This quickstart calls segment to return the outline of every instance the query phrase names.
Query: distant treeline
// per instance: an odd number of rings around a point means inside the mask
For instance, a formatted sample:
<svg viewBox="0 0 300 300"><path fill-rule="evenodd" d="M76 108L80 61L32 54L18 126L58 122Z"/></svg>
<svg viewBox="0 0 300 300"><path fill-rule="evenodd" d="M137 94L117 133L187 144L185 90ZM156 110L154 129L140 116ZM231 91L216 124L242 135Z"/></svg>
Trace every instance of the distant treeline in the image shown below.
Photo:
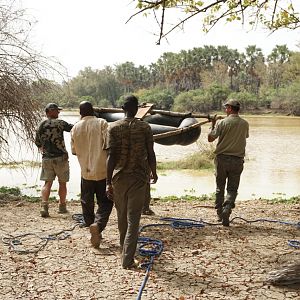
<svg viewBox="0 0 300 300"><path fill-rule="evenodd" d="M232 97L240 101L244 110L272 109L287 113L300 115L300 52L291 52L286 45L277 45L268 56L264 56L261 49L254 45L250 45L241 53L226 46L207 46L180 51L179 53L166 52L154 63L148 66L136 66L132 61L106 67L100 70L94 70L88 67L81 71L67 83L60 84L54 83L52 91L38 96L42 102L56 101L60 104L70 108L77 107L80 102L84 100L91 101L95 106L104 107L118 107L125 94L133 93L139 97L140 101L154 103L156 108L178 111L203 112L217 111L222 109L222 104L228 97Z"/></svg>

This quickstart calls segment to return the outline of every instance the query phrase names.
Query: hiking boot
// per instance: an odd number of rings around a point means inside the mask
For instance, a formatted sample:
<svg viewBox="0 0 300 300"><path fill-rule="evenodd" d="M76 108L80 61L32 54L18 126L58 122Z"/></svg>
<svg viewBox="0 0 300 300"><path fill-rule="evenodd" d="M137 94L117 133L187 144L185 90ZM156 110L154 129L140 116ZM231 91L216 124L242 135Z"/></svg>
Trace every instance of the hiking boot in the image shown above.
<svg viewBox="0 0 300 300"><path fill-rule="evenodd" d="M217 216L218 216L217 220L218 222L222 222L222 208L218 208L217 211Z"/></svg>
<svg viewBox="0 0 300 300"><path fill-rule="evenodd" d="M40 213L41 217L45 218L49 217L48 206L48 204L42 204Z"/></svg>
<svg viewBox="0 0 300 300"><path fill-rule="evenodd" d="M149 208L150 209L144 209L142 212L143 215L155 215L155 212Z"/></svg>
<svg viewBox="0 0 300 300"><path fill-rule="evenodd" d="M66 207L66 203L60 203L58 208L58 212L59 214L63 214L68 213L68 211Z"/></svg>
<svg viewBox="0 0 300 300"><path fill-rule="evenodd" d="M100 244L100 241L102 237L97 223L92 223L89 228L90 230L91 236L91 240L90 238L91 243L94 248L99 248Z"/></svg>
<svg viewBox="0 0 300 300"><path fill-rule="evenodd" d="M123 266L124 269L129 269L127 270L134 269L139 269L141 266L138 260L134 259L132 263L131 264L127 266Z"/></svg>
<svg viewBox="0 0 300 300"><path fill-rule="evenodd" d="M228 227L230 222L229 219L231 212L231 208L226 207L223 209L222 216L222 225Z"/></svg>

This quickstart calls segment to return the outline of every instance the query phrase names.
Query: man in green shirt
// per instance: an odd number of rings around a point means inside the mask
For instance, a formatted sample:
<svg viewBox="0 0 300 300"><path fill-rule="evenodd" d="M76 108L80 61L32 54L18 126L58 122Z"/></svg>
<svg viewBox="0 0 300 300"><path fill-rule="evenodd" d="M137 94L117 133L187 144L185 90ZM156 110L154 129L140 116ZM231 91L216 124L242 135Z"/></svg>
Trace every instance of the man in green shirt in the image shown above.
<svg viewBox="0 0 300 300"><path fill-rule="evenodd" d="M66 184L69 180L69 167L68 154L65 146L63 132L65 131L70 132L73 126L74 125L68 123L63 120L57 119L61 109L56 103L48 103L45 109L47 119L41 122L36 132L35 143L42 155L42 170L40 179L45 182L41 193L42 198L41 217L49 217L48 206L48 201L54 179L57 175L59 183L59 213L67 213L66 204L66 197L67 191Z"/></svg>
<svg viewBox="0 0 300 300"><path fill-rule="evenodd" d="M227 116L216 123L217 119L212 119L212 128L208 135L208 141L211 142L218 138L218 142L215 151L216 156L215 161L216 189L216 199L215 206L220 221L222 221L223 226L229 226L229 218L232 210L235 206L235 202L239 185L241 174L243 170L244 158L245 154L246 140L249 136L249 126L248 122L239 116L240 104L237 100L229 100L224 105ZM224 197L225 185L226 186L227 194L224 202Z"/></svg>

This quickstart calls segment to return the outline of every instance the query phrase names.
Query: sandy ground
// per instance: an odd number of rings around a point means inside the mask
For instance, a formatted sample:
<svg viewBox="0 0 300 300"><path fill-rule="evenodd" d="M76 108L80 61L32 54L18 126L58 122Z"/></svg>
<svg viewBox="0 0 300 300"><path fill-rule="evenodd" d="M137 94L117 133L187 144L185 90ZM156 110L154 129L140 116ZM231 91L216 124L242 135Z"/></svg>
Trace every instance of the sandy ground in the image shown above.
<svg viewBox="0 0 300 300"><path fill-rule="evenodd" d="M300 229L295 226L263 222L249 224L237 219L228 227L208 225L202 228L175 229L169 226L153 227L146 228L141 235L162 240L164 244L163 253L155 261L147 283L142 295L142 299L251 299L300 299L300 289L293 287L274 286L267 282L270 271L280 268L283 264L298 261L300 250L289 246L287 240L300 238ZM25 299L136 299L139 289L145 277L145 270L123 270L120 265L116 213L114 209L99 250L92 248L89 240L90 236L87 228L75 227L70 236L64 240L51 240L42 250L35 254L17 254L1 241L0 246L0 300ZM57 205L52 203L50 209L51 218L45 219L39 218L39 204L25 202L0 200L0 237L29 233L38 233L41 237L74 227L72 214L81 212L80 202L69 203L70 214L65 215L56 214ZM143 216L140 225L160 223L159 217L170 217L187 218L209 222L216 222L215 213L211 202L161 202L155 201L153 206L157 216ZM231 217L239 216L251 220L261 218L288 221L297 223L300 218L300 205L271 204L261 201L239 202ZM35 238L22 241L26 249L42 240Z"/></svg>

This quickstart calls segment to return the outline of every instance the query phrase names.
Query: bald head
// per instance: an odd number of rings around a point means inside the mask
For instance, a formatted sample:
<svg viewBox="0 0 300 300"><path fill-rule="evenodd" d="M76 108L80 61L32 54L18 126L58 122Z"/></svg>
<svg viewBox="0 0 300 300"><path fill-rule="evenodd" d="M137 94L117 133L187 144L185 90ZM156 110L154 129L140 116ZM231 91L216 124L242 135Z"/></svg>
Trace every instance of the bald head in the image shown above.
<svg viewBox="0 0 300 300"><path fill-rule="evenodd" d="M94 116L94 112L92 104L88 101L85 101L81 102L79 106L80 114L82 117L89 116Z"/></svg>

